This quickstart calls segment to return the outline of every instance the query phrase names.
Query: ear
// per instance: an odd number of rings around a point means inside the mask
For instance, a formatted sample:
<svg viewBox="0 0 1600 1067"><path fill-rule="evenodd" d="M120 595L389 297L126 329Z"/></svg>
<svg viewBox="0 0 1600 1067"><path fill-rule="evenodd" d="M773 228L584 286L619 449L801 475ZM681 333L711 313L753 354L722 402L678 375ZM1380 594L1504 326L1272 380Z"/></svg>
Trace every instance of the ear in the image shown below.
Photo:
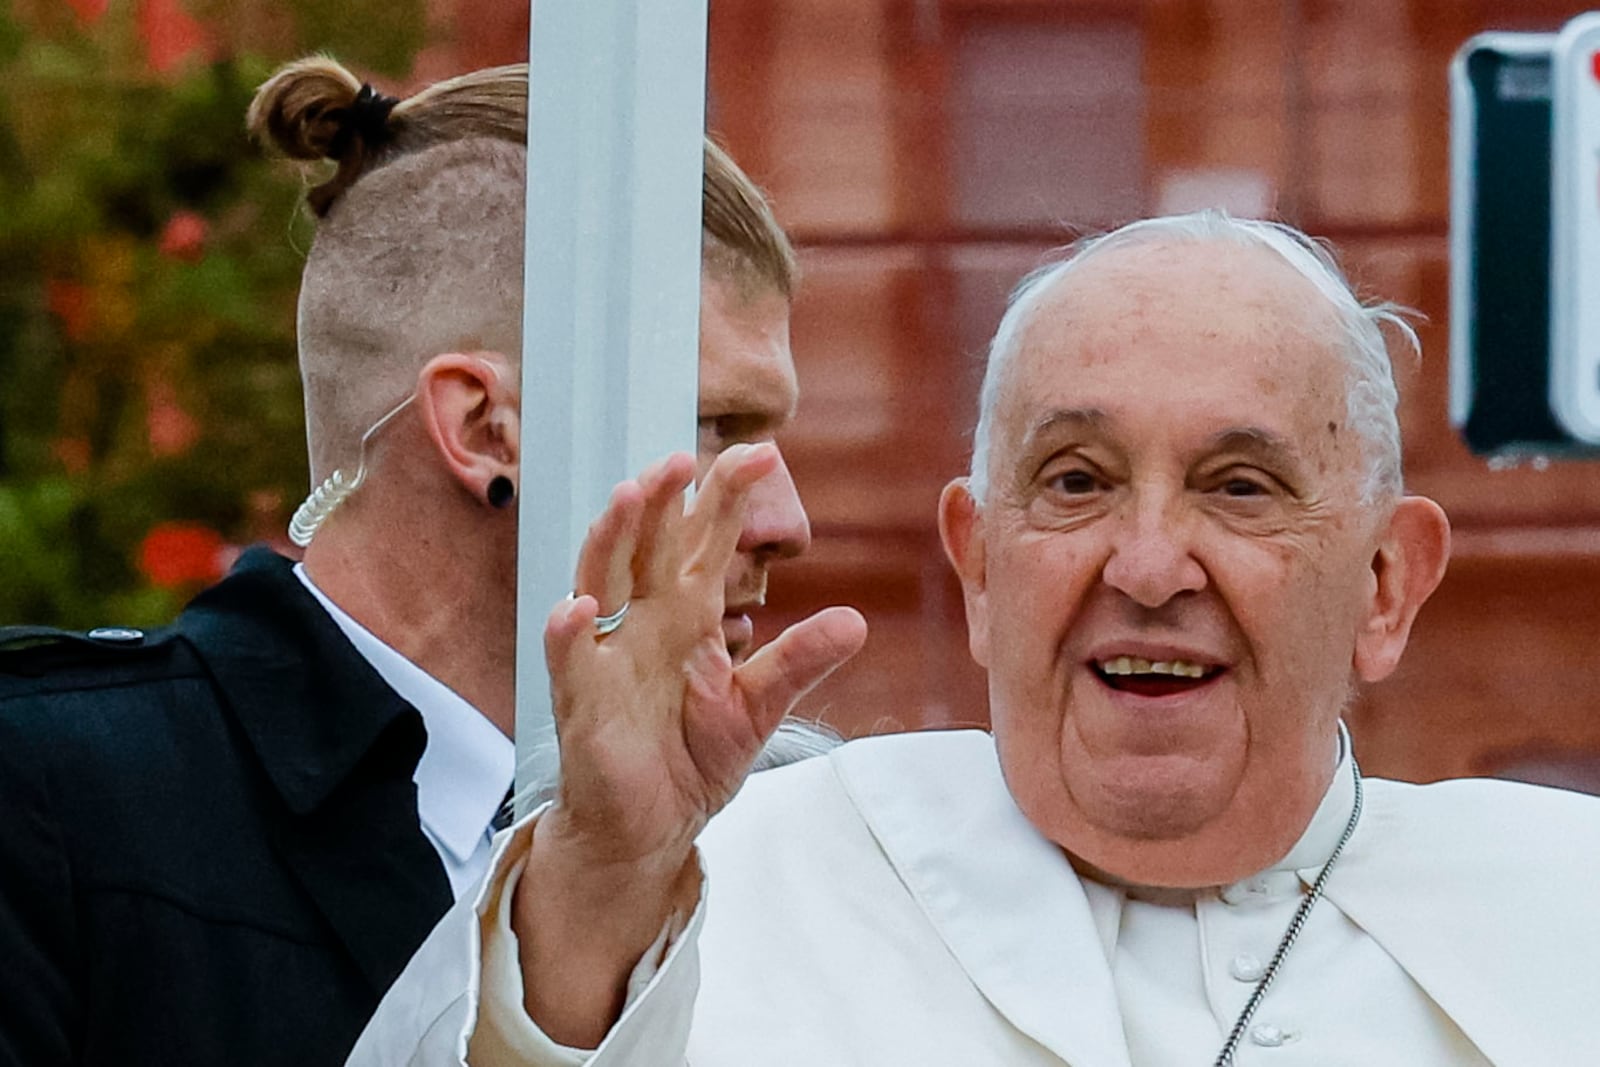
<svg viewBox="0 0 1600 1067"><path fill-rule="evenodd" d="M1394 670L1406 646L1415 616L1443 577L1450 554L1450 524L1441 508L1431 500L1414 495L1401 498L1389 520L1387 530L1373 557L1373 596L1365 624L1357 637L1353 663L1359 677L1366 682L1380 681Z"/></svg>
<svg viewBox="0 0 1600 1067"><path fill-rule="evenodd" d="M989 634L986 588L986 549L983 511L970 490L967 479L959 478L949 483L942 492L939 504L939 529L944 549L962 585L969 635L970 653L980 666L988 668Z"/></svg>
<svg viewBox="0 0 1600 1067"><path fill-rule="evenodd" d="M433 357L419 372L417 396L422 421L442 462L470 496L487 505L488 482L502 474L516 481L520 432L519 403L512 366L498 353L448 353Z"/></svg>

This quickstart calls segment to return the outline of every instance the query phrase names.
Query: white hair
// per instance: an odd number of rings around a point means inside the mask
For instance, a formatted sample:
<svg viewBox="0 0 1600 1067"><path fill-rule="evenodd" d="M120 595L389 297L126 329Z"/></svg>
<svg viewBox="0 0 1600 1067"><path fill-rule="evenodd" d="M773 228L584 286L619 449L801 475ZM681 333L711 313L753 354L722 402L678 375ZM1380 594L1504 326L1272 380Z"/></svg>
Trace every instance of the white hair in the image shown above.
<svg viewBox="0 0 1600 1067"><path fill-rule="evenodd" d="M1140 220L1102 235L1086 238L1070 245L1064 258L1033 271L1016 287L990 346L981 391L969 486L979 503L986 502L995 413L1005 373L1020 344L1021 336L1045 294L1097 252L1141 244L1222 242L1271 250L1314 286L1333 308L1340 333L1338 352L1347 364L1346 402L1347 422L1363 442L1366 462L1363 492L1367 499L1402 491L1400 431L1397 416L1398 395L1382 324L1392 325L1412 352L1420 351L1417 335L1405 318L1409 310L1388 302L1365 303L1356 293L1326 246L1297 229L1278 222L1235 218L1219 210Z"/></svg>

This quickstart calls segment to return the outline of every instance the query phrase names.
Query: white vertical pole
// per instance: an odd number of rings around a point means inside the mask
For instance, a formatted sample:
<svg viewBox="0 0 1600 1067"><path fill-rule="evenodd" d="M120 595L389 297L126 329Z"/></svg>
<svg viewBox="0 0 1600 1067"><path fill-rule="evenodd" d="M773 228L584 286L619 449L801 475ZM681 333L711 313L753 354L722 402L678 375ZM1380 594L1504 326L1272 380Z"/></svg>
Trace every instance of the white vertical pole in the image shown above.
<svg viewBox="0 0 1600 1067"><path fill-rule="evenodd" d="M517 672L518 793L553 782L558 769L542 640L547 613L570 589L578 545L615 484L668 452L695 448L707 0L532 0L523 345Z"/></svg>

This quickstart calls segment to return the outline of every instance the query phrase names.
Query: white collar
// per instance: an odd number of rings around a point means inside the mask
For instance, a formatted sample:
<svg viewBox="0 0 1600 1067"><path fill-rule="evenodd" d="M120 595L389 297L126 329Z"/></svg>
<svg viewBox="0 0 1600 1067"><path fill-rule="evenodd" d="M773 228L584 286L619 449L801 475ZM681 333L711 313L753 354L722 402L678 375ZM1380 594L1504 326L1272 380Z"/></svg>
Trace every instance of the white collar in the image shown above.
<svg viewBox="0 0 1600 1067"><path fill-rule="evenodd" d="M1271 866L1270 870L1291 872L1320 868L1328 859L1344 833L1354 806L1355 792L1351 748L1343 720L1338 723L1339 730L1336 769L1323 798L1299 840L1281 860Z"/></svg>
<svg viewBox="0 0 1600 1067"><path fill-rule="evenodd" d="M422 714L427 736L426 747L413 776L417 789L419 817L424 829L459 862L466 863L489 833L491 821L501 806L514 775L515 753L513 742L466 700L371 633L318 589L298 562L293 572L329 614L356 649L393 690Z"/></svg>

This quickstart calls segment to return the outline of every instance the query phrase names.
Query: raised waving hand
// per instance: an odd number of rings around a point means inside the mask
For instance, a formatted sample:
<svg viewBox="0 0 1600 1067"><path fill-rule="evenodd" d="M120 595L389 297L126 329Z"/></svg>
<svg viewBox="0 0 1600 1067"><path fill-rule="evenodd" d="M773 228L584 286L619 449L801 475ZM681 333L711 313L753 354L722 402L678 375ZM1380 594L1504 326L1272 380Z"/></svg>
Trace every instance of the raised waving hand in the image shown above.
<svg viewBox="0 0 1600 1067"><path fill-rule="evenodd" d="M682 502L695 468L689 455L675 455L616 488L605 513L592 525L580 556L574 597L553 610L544 633L563 768L558 800L540 819L514 906L528 1010L549 1036L570 1045L596 1044L620 1011L627 975L675 911L691 908L698 885L693 838L738 790L763 744L796 701L858 650L867 632L859 614L849 608L829 608L789 628L742 665L731 662L722 628L724 575L735 553L748 492L779 463L775 447L738 445L719 455L689 507ZM601 635L595 621L627 605L617 628Z"/></svg>

